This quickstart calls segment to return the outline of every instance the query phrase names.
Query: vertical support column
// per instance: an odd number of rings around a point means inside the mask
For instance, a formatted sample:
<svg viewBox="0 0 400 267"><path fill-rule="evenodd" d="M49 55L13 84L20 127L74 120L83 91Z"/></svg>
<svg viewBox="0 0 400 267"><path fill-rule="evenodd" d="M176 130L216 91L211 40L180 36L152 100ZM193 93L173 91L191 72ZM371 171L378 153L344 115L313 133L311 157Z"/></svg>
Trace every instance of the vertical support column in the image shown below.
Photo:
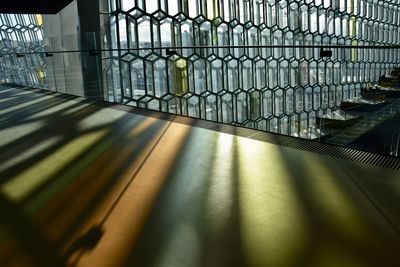
<svg viewBox="0 0 400 267"><path fill-rule="evenodd" d="M104 48L113 49L118 48L114 42L116 41L112 37L112 29L110 23L111 16L110 12L114 11L115 6L120 4L118 1L114 0L109 3L109 0L99 0L100 22L100 41L103 42L101 47ZM103 93L103 99L107 101L118 101L118 95L116 92L120 86L115 85L119 83L120 79L115 79L112 74L111 77L107 71L112 64L110 59L114 52L106 52L102 54L106 59L102 60L101 65L102 65Z"/></svg>
<svg viewBox="0 0 400 267"><path fill-rule="evenodd" d="M79 26L79 20L77 12L77 3L73 1L57 14L47 14L42 16L43 22L44 43L46 51L76 51L80 49ZM47 69L47 82L50 90L55 90L59 92L82 96L84 93L81 58L79 52L75 52L71 53L57 53L50 57L46 57L45 61Z"/></svg>
<svg viewBox="0 0 400 267"><path fill-rule="evenodd" d="M79 33L81 37L81 49L84 50L92 50L90 51L101 49L100 26L100 9L99 0L77 0L78 8L78 14L80 22L80 26ZM103 100L104 97L103 89L102 66L101 53L92 53L84 52L82 55L82 69L84 84L84 96Z"/></svg>

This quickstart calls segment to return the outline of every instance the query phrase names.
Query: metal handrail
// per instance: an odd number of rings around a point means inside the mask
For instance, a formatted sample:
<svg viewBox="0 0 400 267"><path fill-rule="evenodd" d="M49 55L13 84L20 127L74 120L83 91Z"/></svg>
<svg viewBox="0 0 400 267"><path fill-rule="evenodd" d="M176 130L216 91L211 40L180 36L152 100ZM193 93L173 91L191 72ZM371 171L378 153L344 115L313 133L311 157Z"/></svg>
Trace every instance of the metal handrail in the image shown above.
<svg viewBox="0 0 400 267"><path fill-rule="evenodd" d="M400 49L400 45L335 45L211 45L209 46L169 46L151 47L129 48L102 49L84 49L72 50L50 51L21 52L1 53L0 52L0 56L13 55L17 55L44 54L73 53L85 52L89 53L98 52L131 51L154 50L158 50L175 51L178 49L212 49L235 48L297 48L325 49Z"/></svg>

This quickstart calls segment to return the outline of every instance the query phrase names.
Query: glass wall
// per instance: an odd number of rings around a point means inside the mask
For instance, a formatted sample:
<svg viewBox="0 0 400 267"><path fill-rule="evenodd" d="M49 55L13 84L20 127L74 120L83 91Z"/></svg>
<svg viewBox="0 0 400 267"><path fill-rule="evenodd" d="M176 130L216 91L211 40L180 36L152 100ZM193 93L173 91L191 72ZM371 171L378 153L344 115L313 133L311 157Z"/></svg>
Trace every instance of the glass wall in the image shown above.
<svg viewBox="0 0 400 267"><path fill-rule="evenodd" d="M357 0L306 0L302 1L230 0L108 0L109 14L109 26L104 48L125 49L106 54L106 66L109 100L146 108L250 127L285 134L296 135L313 127L318 114L326 114L337 108L342 100L358 96L362 86L375 81L383 74L387 74L398 62L398 51L394 49L333 49L331 58L321 58L319 48L266 48L257 46L280 45L399 45L399 10L398 1ZM177 49L177 54L167 54L164 49L155 49L168 46L185 47Z"/></svg>
<svg viewBox="0 0 400 267"><path fill-rule="evenodd" d="M307 136L308 132L316 130L316 117L330 113L339 108L341 101L361 95L360 89L398 66L399 56L397 49L332 48L332 57L320 57L320 48L311 48L306 45L365 46L399 45L400 31L399 0L388 1L366 0L283 0L104 0L101 14L103 50L100 54L104 80L104 90L107 100L140 107L296 136ZM42 18L38 15L0 15L0 80L17 82L22 85L52 89L45 76L55 76L55 61L58 54L45 61ZM82 65L73 63L68 74L71 82L65 78L67 74L60 76L65 82L54 83L59 88L62 83L82 91L81 71L88 65L84 59ZM77 57L73 62L80 62L82 56L77 42L77 55L68 54L68 58ZM48 73L44 63L53 62ZM176 51L167 51L166 47L176 47ZM70 76L73 70L80 73ZM22 57L17 53L29 53Z"/></svg>
<svg viewBox="0 0 400 267"><path fill-rule="evenodd" d="M0 52L1 56L0 61L0 80L7 82L12 81L21 85L36 87L43 87L45 84L46 71L44 57L44 53L36 53L44 51L42 24L42 15L0 14Z"/></svg>

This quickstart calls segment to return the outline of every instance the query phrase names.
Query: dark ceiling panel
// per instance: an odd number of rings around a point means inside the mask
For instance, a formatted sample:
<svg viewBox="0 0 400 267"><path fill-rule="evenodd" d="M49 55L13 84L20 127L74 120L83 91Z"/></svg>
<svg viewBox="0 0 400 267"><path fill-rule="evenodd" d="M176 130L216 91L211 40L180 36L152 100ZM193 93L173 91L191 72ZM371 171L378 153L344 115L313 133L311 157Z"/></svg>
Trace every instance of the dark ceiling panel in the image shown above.
<svg viewBox="0 0 400 267"><path fill-rule="evenodd" d="M0 13L5 13L26 14L55 14L62 10L68 4L74 0L4 0L6 1L1 1L0 6Z"/></svg>

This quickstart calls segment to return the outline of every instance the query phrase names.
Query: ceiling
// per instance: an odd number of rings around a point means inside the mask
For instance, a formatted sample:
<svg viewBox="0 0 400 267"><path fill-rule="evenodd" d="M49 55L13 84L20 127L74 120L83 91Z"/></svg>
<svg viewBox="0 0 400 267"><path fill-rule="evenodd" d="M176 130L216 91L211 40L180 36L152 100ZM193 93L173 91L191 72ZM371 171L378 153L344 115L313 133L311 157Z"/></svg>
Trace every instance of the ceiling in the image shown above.
<svg viewBox="0 0 400 267"><path fill-rule="evenodd" d="M62 10L68 4L74 0L7 0L5 1L1 1L0 8L0 13L5 13L26 14L55 14Z"/></svg>

